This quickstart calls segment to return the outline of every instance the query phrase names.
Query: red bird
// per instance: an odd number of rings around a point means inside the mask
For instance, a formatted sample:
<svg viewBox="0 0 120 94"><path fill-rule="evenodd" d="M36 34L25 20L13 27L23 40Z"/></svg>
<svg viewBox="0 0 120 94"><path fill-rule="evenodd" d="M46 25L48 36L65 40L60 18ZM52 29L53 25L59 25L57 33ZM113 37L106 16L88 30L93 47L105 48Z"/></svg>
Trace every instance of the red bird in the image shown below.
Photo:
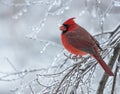
<svg viewBox="0 0 120 94"><path fill-rule="evenodd" d="M100 51L101 49L99 45L98 41L95 40L94 37L91 36L90 33L89 33L83 28L76 23L75 23L74 19L76 18L71 18L69 19L63 23L63 24L60 28L60 29L62 32L61 36L62 40L62 43L67 50L73 54L81 56L88 54L89 54L97 60L98 62L109 76L114 76L113 72L111 70L103 60L101 56L100 55Z"/></svg>

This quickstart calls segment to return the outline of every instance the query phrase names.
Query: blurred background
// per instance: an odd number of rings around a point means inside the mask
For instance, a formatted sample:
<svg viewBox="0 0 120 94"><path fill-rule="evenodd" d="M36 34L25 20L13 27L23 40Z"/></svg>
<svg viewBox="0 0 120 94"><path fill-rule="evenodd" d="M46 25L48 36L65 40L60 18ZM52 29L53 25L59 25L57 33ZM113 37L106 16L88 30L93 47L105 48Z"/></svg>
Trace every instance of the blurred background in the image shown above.
<svg viewBox="0 0 120 94"><path fill-rule="evenodd" d="M87 30L93 35L103 32L115 30L116 26L120 24L120 0L0 0L0 94L25 94L23 93L17 93L13 91L16 91L20 86L21 88L21 80L15 80L14 82L13 76L5 77L4 76L8 74L26 70L45 68L49 67L52 63L54 60L56 56L63 48L61 44L60 36L61 32L58 27L66 20L71 17L76 17L75 21L82 26ZM23 84L26 80L25 79L34 79L35 75L36 74L33 74L26 77L22 82Z"/></svg>

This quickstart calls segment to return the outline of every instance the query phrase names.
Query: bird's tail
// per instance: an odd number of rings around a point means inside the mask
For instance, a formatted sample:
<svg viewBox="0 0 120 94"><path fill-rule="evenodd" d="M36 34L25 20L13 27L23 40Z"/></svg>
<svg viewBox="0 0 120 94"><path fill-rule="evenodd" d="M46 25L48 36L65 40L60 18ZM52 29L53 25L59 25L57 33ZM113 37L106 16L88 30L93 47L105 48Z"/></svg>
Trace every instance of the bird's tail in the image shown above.
<svg viewBox="0 0 120 94"><path fill-rule="evenodd" d="M94 56L94 57L102 67L106 73L110 76L114 76L113 72L111 70L108 66L103 60L101 56Z"/></svg>

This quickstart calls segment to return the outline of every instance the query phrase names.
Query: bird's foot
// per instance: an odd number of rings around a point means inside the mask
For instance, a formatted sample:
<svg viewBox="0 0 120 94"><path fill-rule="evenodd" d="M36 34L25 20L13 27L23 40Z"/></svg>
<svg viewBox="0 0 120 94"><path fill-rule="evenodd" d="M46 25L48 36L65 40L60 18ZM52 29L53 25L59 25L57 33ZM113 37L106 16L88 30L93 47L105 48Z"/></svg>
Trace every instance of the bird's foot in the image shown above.
<svg viewBox="0 0 120 94"><path fill-rule="evenodd" d="M66 59L71 59L75 61L75 62L79 60L80 58L82 62L83 59L84 61L84 57L77 55L71 55L73 54L67 55L64 53L64 55L68 58Z"/></svg>
<svg viewBox="0 0 120 94"><path fill-rule="evenodd" d="M80 58L82 62L85 58L81 56Z"/></svg>
<svg viewBox="0 0 120 94"><path fill-rule="evenodd" d="M78 61L79 58L78 55L75 55L71 57L72 60L77 61Z"/></svg>
<svg viewBox="0 0 120 94"><path fill-rule="evenodd" d="M64 53L65 56L69 59L71 59L71 55L73 54L67 55Z"/></svg>
<svg viewBox="0 0 120 94"><path fill-rule="evenodd" d="M66 59L71 59L75 61L78 61L79 58L78 55L74 55L74 57L72 54L68 55L67 56L64 52L64 55L68 58Z"/></svg>

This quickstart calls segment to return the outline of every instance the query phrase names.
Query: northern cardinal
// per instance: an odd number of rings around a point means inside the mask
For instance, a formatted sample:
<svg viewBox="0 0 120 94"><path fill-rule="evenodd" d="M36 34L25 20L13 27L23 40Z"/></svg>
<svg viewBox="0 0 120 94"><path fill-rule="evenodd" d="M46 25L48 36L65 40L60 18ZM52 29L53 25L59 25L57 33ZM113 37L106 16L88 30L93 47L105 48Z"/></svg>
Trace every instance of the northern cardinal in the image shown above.
<svg viewBox="0 0 120 94"><path fill-rule="evenodd" d="M60 28L61 32L62 30L61 38L63 46L70 52L73 54L81 56L88 54L89 54L97 60L98 62L109 76L114 76L113 72L111 70L103 60L101 56L100 55L100 51L101 49L97 40L93 39L95 38L91 36L89 32L88 32L83 28L76 23L75 23L74 19L76 18L71 18L69 19L63 23L63 24Z"/></svg>

